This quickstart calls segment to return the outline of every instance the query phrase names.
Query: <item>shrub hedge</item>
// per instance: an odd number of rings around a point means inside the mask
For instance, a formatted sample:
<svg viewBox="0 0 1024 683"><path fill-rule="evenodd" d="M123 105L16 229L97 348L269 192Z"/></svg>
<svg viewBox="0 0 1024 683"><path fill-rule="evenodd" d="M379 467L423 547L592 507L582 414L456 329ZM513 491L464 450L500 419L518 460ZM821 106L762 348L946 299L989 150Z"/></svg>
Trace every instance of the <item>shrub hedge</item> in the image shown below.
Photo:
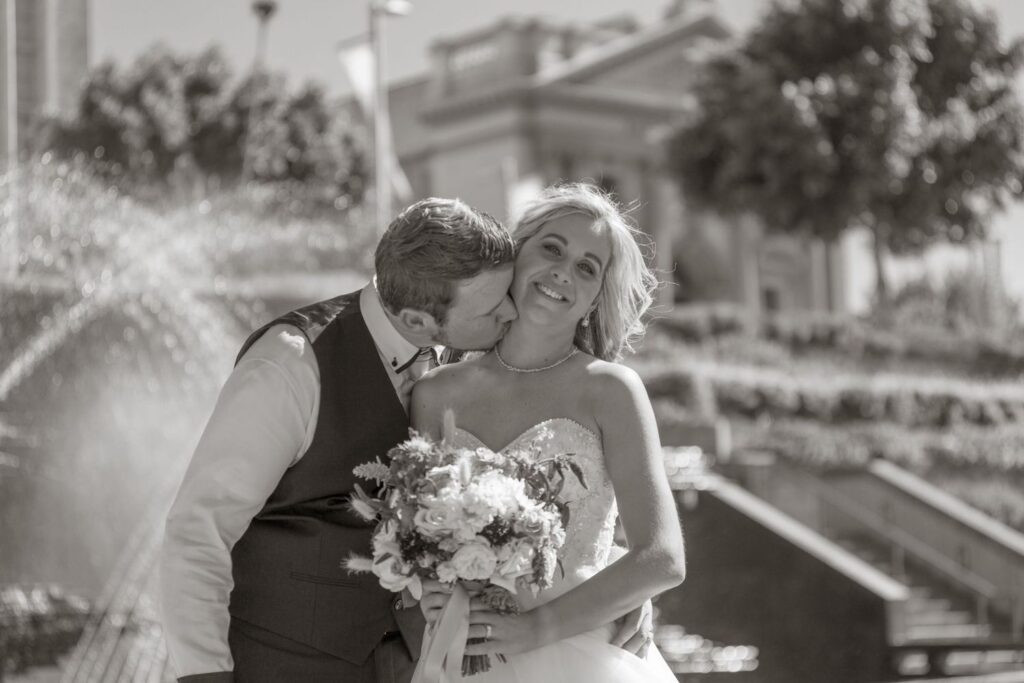
<svg viewBox="0 0 1024 683"><path fill-rule="evenodd" d="M830 424L864 421L884 421L912 427L948 428L967 424L986 427L1024 422L1024 384L1018 392L1012 385L995 385L957 380L934 380L924 377L920 383L901 381L898 375L886 381L855 377L843 379L826 377L796 379L788 375L708 363L642 365L638 367L652 399L671 399L696 412L698 403L708 404L707 398L698 398L698 386L705 385L700 391L712 393L717 409L728 416L755 419L769 417L776 419L810 419Z"/></svg>
<svg viewBox="0 0 1024 683"><path fill-rule="evenodd" d="M893 330L881 328L868 321L850 316L815 313L786 313L757 317L737 304L704 304L678 307L652 320L654 327L679 340L694 343L736 335L767 340L795 352L811 349L831 351L869 360L915 359L950 366L954 365L981 375L1015 376L1024 373L1024 338L995 335L990 329L974 328L956 330L917 326Z"/></svg>

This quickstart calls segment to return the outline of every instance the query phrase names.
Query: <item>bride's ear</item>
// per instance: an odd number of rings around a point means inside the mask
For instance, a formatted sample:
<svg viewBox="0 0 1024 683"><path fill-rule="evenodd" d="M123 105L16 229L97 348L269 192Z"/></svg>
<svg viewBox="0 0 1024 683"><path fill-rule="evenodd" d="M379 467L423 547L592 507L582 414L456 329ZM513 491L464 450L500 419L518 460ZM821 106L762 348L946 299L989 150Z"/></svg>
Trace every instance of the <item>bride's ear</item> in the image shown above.
<svg viewBox="0 0 1024 683"><path fill-rule="evenodd" d="M405 327L407 331L417 335L425 335L431 338L436 337L439 331L439 326L435 318L429 313L415 309L409 308L404 308L398 313L397 317L401 325Z"/></svg>

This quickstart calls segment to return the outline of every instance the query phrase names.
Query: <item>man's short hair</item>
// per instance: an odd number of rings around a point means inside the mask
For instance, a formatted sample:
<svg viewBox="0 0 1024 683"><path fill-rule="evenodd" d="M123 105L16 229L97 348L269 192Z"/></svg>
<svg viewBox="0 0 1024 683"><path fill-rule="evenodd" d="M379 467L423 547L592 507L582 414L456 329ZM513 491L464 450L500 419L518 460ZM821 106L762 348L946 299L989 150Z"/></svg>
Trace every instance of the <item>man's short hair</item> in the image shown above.
<svg viewBox="0 0 1024 683"><path fill-rule="evenodd" d="M433 316L440 326L444 324L448 309L454 299L458 281L474 277L486 270L512 263L515 258L515 246L510 234L495 218L457 199L428 198L412 204L392 221L377 246L375 257L377 288L384 306L395 315L405 308L423 311Z"/></svg>

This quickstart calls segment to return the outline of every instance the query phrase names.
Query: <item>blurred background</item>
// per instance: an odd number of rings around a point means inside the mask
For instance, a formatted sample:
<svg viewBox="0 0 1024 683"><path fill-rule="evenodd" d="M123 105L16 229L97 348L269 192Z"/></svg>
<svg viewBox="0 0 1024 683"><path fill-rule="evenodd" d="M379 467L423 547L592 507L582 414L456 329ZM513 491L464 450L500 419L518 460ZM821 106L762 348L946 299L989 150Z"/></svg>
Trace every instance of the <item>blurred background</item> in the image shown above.
<svg viewBox="0 0 1024 683"><path fill-rule="evenodd" d="M396 209L422 196L457 196L504 219L547 183L586 179L615 194L655 245L651 258L664 282L646 340L629 362L643 376L655 406L688 545L689 578L657 601L657 641L682 681L821 682L921 680L1024 681L1024 210L1024 106L1020 95L1024 6L1017 0L599 0L581 4L518 0L220 0L0 0L0 669L2 681L171 681L155 602L154 563L165 513L232 360L250 330L296 306L357 288L371 275L374 242Z"/></svg>

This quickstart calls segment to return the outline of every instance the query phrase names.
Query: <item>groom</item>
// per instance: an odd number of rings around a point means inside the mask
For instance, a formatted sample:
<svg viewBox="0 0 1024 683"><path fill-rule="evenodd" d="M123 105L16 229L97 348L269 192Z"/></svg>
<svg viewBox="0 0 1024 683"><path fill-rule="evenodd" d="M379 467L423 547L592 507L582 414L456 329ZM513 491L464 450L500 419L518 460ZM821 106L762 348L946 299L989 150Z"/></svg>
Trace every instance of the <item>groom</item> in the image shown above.
<svg viewBox="0 0 1024 683"><path fill-rule="evenodd" d="M458 200L430 198L413 204L392 222L378 246L375 259L376 278L363 289L294 311L257 330L245 343L197 447L167 520L160 572L165 634L171 662L180 680L193 683L306 681L404 683L411 677L425 624L419 607L381 588L373 575L353 575L341 568L344 557L368 553L372 529L346 507L354 484L353 467L381 455L407 436L409 394L416 379L436 364L435 346L485 350L499 339L516 313L508 294L515 251L510 235L496 220ZM623 630L632 636L639 627L635 620Z"/></svg>

